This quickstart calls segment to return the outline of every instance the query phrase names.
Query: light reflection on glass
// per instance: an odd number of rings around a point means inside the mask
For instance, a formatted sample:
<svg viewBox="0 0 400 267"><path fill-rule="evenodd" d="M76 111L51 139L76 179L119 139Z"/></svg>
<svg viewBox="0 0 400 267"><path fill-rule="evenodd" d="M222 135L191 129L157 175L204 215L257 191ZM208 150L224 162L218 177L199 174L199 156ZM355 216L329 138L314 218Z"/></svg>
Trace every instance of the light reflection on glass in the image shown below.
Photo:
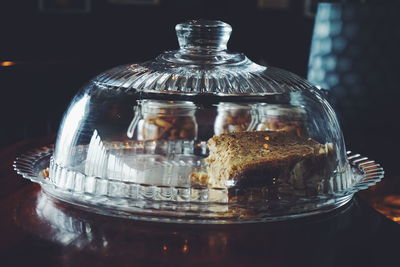
<svg viewBox="0 0 400 267"><path fill-rule="evenodd" d="M50 200L46 195L42 193L38 197L36 209L37 215L41 218L49 222L54 230L53 239L65 245L69 244L78 238L80 235L92 232L90 226L85 224L81 221L69 216L55 206L54 202Z"/></svg>

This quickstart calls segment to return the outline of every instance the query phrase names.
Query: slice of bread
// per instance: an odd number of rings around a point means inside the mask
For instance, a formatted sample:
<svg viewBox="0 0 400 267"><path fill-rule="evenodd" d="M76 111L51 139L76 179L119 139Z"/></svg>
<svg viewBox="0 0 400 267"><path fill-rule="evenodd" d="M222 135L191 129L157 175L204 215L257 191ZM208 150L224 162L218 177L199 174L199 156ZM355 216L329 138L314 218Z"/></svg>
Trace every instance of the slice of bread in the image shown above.
<svg viewBox="0 0 400 267"><path fill-rule="evenodd" d="M191 178L193 183L211 187L220 187L225 188L236 187L251 187L266 186L276 184L289 184L291 188L305 190L310 183L315 187L325 177L327 170L332 171L332 165L329 161L335 160L332 156L334 151L332 143L322 144L310 138L306 138L299 136L292 132L254 131L252 132L240 132L224 134L215 136L208 140L209 156L205 161L208 164L206 174L193 174Z"/></svg>

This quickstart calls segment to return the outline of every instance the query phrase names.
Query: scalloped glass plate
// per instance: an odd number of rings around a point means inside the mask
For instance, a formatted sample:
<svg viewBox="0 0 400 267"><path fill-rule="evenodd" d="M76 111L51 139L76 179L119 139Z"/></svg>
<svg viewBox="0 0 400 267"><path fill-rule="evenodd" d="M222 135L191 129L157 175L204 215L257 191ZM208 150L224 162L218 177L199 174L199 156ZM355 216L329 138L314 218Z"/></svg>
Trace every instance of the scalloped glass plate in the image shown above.
<svg viewBox="0 0 400 267"><path fill-rule="evenodd" d="M376 162L358 154L347 153L355 183L347 189L331 194L320 195L313 197L300 197L290 200L277 199L273 200L260 197L260 192L254 192L255 200L243 202L227 200L227 189L198 187L193 186L183 187L149 185L125 181L106 179L68 172L61 167L55 166L51 159L53 152L53 146L46 146L29 151L17 158L14 163L14 169L25 178L41 185L42 189L49 195L55 198L75 205L86 210L100 214L123 217L148 221L156 221L180 223L239 223L287 220L314 214L323 213L339 207L347 203L357 191L365 189L379 182L384 176L383 168ZM54 185L47 175L49 166L55 171L62 172L57 174L58 177L65 177L65 183L62 187Z"/></svg>

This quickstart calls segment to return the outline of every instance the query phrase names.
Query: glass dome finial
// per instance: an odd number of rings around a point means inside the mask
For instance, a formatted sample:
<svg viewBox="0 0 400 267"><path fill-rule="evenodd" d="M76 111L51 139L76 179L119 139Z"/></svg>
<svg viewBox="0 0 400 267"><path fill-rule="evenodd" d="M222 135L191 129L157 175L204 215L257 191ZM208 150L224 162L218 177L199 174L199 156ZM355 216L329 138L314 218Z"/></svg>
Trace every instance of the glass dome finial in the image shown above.
<svg viewBox="0 0 400 267"><path fill-rule="evenodd" d="M181 49L198 50L214 50L219 51L227 49L227 44L229 40L232 31L232 27L228 24L221 21L199 20L189 20L189 21L176 25L176 31L179 43Z"/></svg>

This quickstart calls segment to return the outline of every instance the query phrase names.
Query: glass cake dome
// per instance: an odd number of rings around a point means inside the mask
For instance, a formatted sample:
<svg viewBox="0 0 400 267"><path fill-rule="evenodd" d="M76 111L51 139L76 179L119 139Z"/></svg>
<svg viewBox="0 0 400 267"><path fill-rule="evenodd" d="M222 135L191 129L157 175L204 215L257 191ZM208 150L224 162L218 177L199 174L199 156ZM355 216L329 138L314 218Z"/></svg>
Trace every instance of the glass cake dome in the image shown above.
<svg viewBox="0 0 400 267"><path fill-rule="evenodd" d="M74 98L64 115L49 163L48 178L43 187L46 192L55 197L95 212L146 220L204 223L230 223L281 220L328 211L349 201L355 192L377 182L383 175L382 169L372 161L347 154L341 130L334 112L318 88L294 74L274 67L257 65L242 54L227 51L227 43L232 29L228 24L218 21L193 20L175 26L180 49L163 53L155 59L143 63L120 66L100 74L85 85ZM366 166L373 166L373 175L368 175Z"/></svg>

